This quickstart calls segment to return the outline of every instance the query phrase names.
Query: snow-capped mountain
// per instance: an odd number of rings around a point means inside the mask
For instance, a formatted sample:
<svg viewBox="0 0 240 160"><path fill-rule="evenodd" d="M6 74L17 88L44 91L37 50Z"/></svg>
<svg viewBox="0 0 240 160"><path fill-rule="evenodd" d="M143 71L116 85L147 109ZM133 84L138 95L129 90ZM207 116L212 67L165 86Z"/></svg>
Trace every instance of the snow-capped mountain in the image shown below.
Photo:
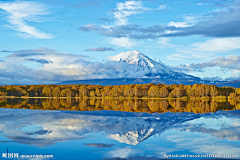
<svg viewBox="0 0 240 160"><path fill-rule="evenodd" d="M152 76L156 75L156 76L161 74L164 75L169 74L171 75L178 74L161 64L151 59L145 55L136 50L133 51L123 52L115 56L109 57L109 62L112 63L120 63L121 65L125 65L129 67L130 68L134 69L133 72L137 72L139 73L139 77L142 77L141 72L144 71L148 74L144 76ZM126 70L122 70L122 72L126 73L127 72ZM148 72L150 73L147 73Z"/></svg>
<svg viewBox="0 0 240 160"><path fill-rule="evenodd" d="M144 77L145 78L149 77L156 78L177 77L181 78L179 77L185 76L168 68L162 64L155 61L151 59L145 55L136 50L133 51L123 52L115 56L109 57L109 61L106 63L108 63L114 66L123 66L115 69L117 70L116 74L118 74L122 77L119 78L140 78ZM135 77L134 77L130 75L135 75ZM193 78L191 75L189 78Z"/></svg>
<svg viewBox="0 0 240 160"><path fill-rule="evenodd" d="M136 84L156 83L173 84L190 84L201 83L210 84L210 81L202 80L201 78L174 71L163 64L155 61L143 54L136 50L132 50L134 51L123 52L115 56L108 57L108 61L97 68L92 77L99 77L101 78L79 80L77 81L66 81L59 84L88 84L109 85L113 85Z"/></svg>
<svg viewBox="0 0 240 160"><path fill-rule="evenodd" d="M138 65L144 67L148 67L146 68L153 67L159 65L159 63L157 63L148 57L136 50L133 51L123 52L115 56L109 57L109 61L125 62L129 64L133 64ZM161 67L165 68L164 66Z"/></svg>

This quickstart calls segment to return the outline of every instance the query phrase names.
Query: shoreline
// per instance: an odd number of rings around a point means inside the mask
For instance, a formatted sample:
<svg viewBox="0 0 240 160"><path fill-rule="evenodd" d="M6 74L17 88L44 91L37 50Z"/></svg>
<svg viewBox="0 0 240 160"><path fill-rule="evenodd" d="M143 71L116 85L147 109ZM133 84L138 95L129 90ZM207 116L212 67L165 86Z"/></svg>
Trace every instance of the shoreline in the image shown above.
<svg viewBox="0 0 240 160"><path fill-rule="evenodd" d="M147 100L152 99L167 100L171 99L176 100L203 100L207 101L212 100L229 100L233 99L237 100L240 98L230 98L223 96L225 97L183 97L173 98L169 97L165 98L153 97L31 97L23 96L19 97L15 96L0 96L0 98L4 98L19 99L70 99L68 98L75 99L107 99L134 99Z"/></svg>

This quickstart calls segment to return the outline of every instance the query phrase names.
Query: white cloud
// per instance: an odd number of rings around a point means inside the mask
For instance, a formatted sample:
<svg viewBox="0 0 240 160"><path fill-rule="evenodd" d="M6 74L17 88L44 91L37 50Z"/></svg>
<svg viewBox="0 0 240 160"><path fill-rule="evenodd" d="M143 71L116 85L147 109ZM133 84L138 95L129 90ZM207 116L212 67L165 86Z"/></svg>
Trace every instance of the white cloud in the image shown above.
<svg viewBox="0 0 240 160"><path fill-rule="evenodd" d="M203 5L208 5L208 3L197 3L196 5L202 6Z"/></svg>
<svg viewBox="0 0 240 160"><path fill-rule="evenodd" d="M171 27L182 28L188 27L192 26L197 23L197 17L190 15L187 15L183 16L184 21L182 22L178 22L170 21L167 26Z"/></svg>
<svg viewBox="0 0 240 160"><path fill-rule="evenodd" d="M238 49L240 48L240 38L218 38L216 39L208 40L205 42L198 42L191 45L196 48L193 49L199 51L216 52L224 52L233 50Z"/></svg>
<svg viewBox="0 0 240 160"><path fill-rule="evenodd" d="M197 42L185 47L180 47L180 46L176 49L176 53L172 54L166 57L170 60L179 61L189 59L191 58L206 59L212 62L201 63L204 64L210 64L212 65L208 67L217 66L228 66L233 64L239 64L239 59L238 55L230 55L225 58L223 57L218 57L217 60L215 54L218 53L222 53L238 49L240 49L240 38L216 38L218 39L214 39L208 40L204 42ZM171 45L168 39L164 38L160 39L160 44L167 45Z"/></svg>
<svg viewBox="0 0 240 160"><path fill-rule="evenodd" d="M191 26L191 25L186 22L176 22L170 21L168 24L169 27L173 26L177 28L183 28Z"/></svg>
<svg viewBox="0 0 240 160"><path fill-rule="evenodd" d="M232 74L239 75L240 71L240 70L234 69L232 70Z"/></svg>
<svg viewBox="0 0 240 160"><path fill-rule="evenodd" d="M111 38L111 39L110 43L119 47L121 47L128 48L128 49L136 45L137 44L128 38L126 37L122 37L120 38Z"/></svg>
<svg viewBox="0 0 240 160"><path fill-rule="evenodd" d="M44 48L45 47L39 47L41 48L30 50L28 51L31 53L40 53L40 55L36 55L33 57L36 57L38 59L45 59L53 63L47 63L42 66L44 67L39 70L52 73L54 73L54 75L60 75L65 76L65 78L73 76L73 77L80 76L84 75L88 73L92 73L93 72L90 67L84 69L86 66L91 64L92 63L81 58L85 58L86 56L75 54L66 53L62 52L57 52L56 50ZM27 51L22 51L25 52Z"/></svg>
<svg viewBox="0 0 240 160"><path fill-rule="evenodd" d="M118 25L126 25L128 21L128 17L132 15L136 15L142 13L142 12L150 10L151 9L147 8L143 7L143 6L141 1L127 1L124 3L117 3L116 6L116 11L114 12L114 16L116 20L115 24L116 23Z"/></svg>
<svg viewBox="0 0 240 160"><path fill-rule="evenodd" d="M207 66L211 67L216 66L220 66L224 67L229 66L227 67L238 65L240 64L240 56L236 55L228 55L226 58L222 57L221 56L216 59L209 61L211 62L201 63L205 65L202 66Z"/></svg>
<svg viewBox="0 0 240 160"><path fill-rule="evenodd" d="M215 57L215 53L211 52L206 52L194 50L193 47L188 47L188 46L186 47L181 47L177 48L177 54L184 56L186 56L188 58L197 58L203 60L203 59L210 60L214 58Z"/></svg>
<svg viewBox="0 0 240 160"><path fill-rule="evenodd" d="M168 34L174 33L177 33L179 31L172 31L168 30L164 32Z"/></svg>
<svg viewBox="0 0 240 160"><path fill-rule="evenodd" d="M158 42L159 42L161 46L159 46L163 48L166 47L175 47L178 45L171 44L171 42L170 44L171 40L167 38L160 38Z"/></svg>
<svg viewBox="0 0 240 160"><path fill-rule="evenodd" d="M181 54L176 53L174 54L168 55L167 58L168 60L179 61L183 61L187 58L190 58L187 56L185 56Z"/></svg>
<svg viewBox="0 0 240 160"><path fill-rule="evenodd" d="M166 38L160 38L160 39L159 43L165 45L170 44L167 42L170 42L170 40Z"/></svg>
<svg viewBox="0 0 240 160"><path fill-rule="evenodd" d="M203 137L196 137L192 134L189 134L189 137L180 136L182 137L167 136L167 140L177 143L176 144L175 148L180 148L184 150L189 150L192 152L196 154L213 154L218 155L229 154L233 154L238 155L238 154L240 150L239 148L233 145L230 144L232 143L224 143L208 135ZM200 132L201 134L201 130L196 130L193 132ZM209 130L209 132L207 134L211 133L212 135L211 131L215 132L213 131L215 130ZM238 136L239 133L234 133ZM188 132L190 131L186 130L184 131ZM222 135L218 135L216 136L220 136ZM226 136L228 135L223 135Z"/></svg>
<svg viewBox="0 0 240 160"><path fill-rule="evenodd" d="M16 2L10 2L0 3L0 9L1 9L5 12L7 21L11 24L9 25L5 25L5 26L17 31L21 33L19 35L23 37L24 38L45 39L50 39L54 37L52 35L39 30L34 27L27 24L26 21L39 22L40 17L38 16L41 16L49 14L46 10L45 6L36 2L18 1Z"/></svg>
<svg viewBox="0 0 240 160"><path fill-rule="evenodd" d="M166 6L166 5L161 4L160 6L159 4L158 10L162 10L167 7Z"/></svg>
<svg viewBox="0 0 240 160"><path fill-rule="evenodd" d="M86 66L92 63L82 59L88 57L80 55L58 52L56 50L44 48L45 47L39 47L41 48L34 49L15 51L1 51L3 52L14 53L3 60L0 64L0 73L1 71L0 77L1 81L0 84L24 84L55 83L61 81L72 79L80 79L85 76L89 78L86 74L90 74L94 72L94 70L91 65L87 68ZM31 65L27 65L29 61L34 64L34 69ZM99 63L95 63L94 67L98 68L95 66Z"/></svg>
<svg viewBox="0 0 240 160"><path fill-rule="evenodd" d="M240 67L240 56L236 55L227 55L229 56L225 57L220 56L209 61L204 62L200 63L182 64L181 64L177 66L168 66L172 69L176 71L184 72L189 74L189 72L195 76L200 77L204 74L206 78L203 79L209 79L211 77L216 77L221 80L230 78L232 78L228 80L232 80L239 79ZM191 56L182 57L185 55L171 54L173 55L166 57L171 60L175 60L180 62L190 57ZM200 51L199 54L201 54Z"/></svg>
<svg viewBox="0 0 240 160"><path fill-rule="evenodd" d="M197 3L197 5L205 5L202 3Z"/></svg>
<svg viewBox="0 0 240 160"><path fill-rule="evenodd" d="M121 25L125 25L127 24L129 19L128 17L134 15L140 14L146 11L162 10L167 7L165 6L167 5L160 4L158 8L157 9L147 8L143 6L143 2L141 1L135 1L129 0L131 1L126 1L123 3L120 2L116 4L116 8L114 14L114 18L116 19L115 24L121 26Z"/></svg>
<svg viewBox="0 0 240 160"><path fill-rule="evenodd" d="M227 58L221 56L217 58L211 60L211 61L200 63L193 63L185 65L180 65L185 68L186 67L192 70L199 69L201 70L202 69L209 67L217 67L233 69L240 69L240 56L236 55L230 55L226 57ZM183 57L185 56L177 55L179 54L174 54L174 57ZM187 58L187 56L185 57L186 58Z"/></svg>
<svg viewBox="0 0 240 160"><path fill-rule="evenodd" d="M137 154L140 154L141 152L140 150L136 149L131 149L133 148L126 146L128 147L122 148L118 148L114 150L108 152L107 155L108 157L115 158L128 158Z"/></svg>
<svg viewBox="0 0 240 160"><path fill-rule="evenodd" d="M161 33L163 28L159 25L160 26L154 26L150 27L142 28L141 29L139 25L129 23L129 17L132 16L140 14L147 11L151 12L155 12L163 9L166 8L166 5L161 4L156 8L148 8L143 6L143 2L140 0L138 1L131 0L127 1L121 2L116 3L116 8L110 11L112 11L115 21L113 24L109 25L104 25L98 26L93 24L93 23L85 25L86 26L79 27L80 30L87 32L94 31L109 37L115 37L110 39L110 43L119 47L130 48L135 45L137 44L130 39L153 39L153 32L158 31L158 29ZM169 31L166 33L176 33L173 31Z"/></svg>

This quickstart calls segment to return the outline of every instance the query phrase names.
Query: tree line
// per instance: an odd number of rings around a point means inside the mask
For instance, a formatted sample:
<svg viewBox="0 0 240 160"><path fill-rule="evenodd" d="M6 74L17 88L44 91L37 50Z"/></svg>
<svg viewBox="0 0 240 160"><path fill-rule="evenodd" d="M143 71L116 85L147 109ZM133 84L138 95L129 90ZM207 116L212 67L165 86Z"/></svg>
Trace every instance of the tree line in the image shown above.
<svg viewBox="0 0 240 160"><path fill-rule="evenodd" d="M111 86L91 85L31 85L12 85L0 86L0 96L30 97L132 97L132 98L136 97L140 98L144 97L153 98L168 98L191 97L202 97L209 98L214 97L237 98L240 96L240 88L226 87L218 87L214 85L196 84L192 85L172 84L174 85L156 84L148 83L150 84L142 84L120 85Z"/></svg>
<svg viewBox="0 0 240 160"><path fill-rule="evenodd" d="M46 110L65 110L86 111L90 111L109 110L131 112L142 112L153 113L158 112L156 113L172 112L176 113L177 112L183 112L204 113L215 112L219 110L229 110L240 109L240 102L235 100L221 102L217 101L209 101L195 100L185 101L178 99L162 99L164 100L147 99L143 100L139 99L127 99L123 100L119 99L95 99L73 98L67 98L63 99L59 98L47 99L33 99L31 98L27 99L15 98L17 99L2 98L0 101L0 107L5 108L31 109Z"/></svg>

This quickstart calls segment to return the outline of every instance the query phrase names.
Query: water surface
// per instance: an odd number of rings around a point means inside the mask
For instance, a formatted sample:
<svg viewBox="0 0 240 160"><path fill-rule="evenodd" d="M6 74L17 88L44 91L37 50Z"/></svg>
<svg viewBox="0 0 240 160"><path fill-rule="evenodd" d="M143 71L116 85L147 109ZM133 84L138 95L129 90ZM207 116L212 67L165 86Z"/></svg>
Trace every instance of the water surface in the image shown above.
<svg viewBox="0 0 240 160"><path fill-rule="evenodd" d="M218 156L225 154L230 155L239 155L234 159L239 159L240 149L240 111L233 108L228 111L218 110L214 112L204 113L196 113L190 112L174 113L170 112L160 113L131 112L107 110L91 111L48 110L16 109L16 104L7 103L15 109L4 108L0 108L0 149L2 153L20 153L23 155L34 155L38 154L47 155L53 155L55 159L77 160L82 159L173 159L179 159L179 157L165 157L168 156L189 156L182 159L211 159L203 156L219 155ZM202 156L202 158L190 158L190 156Z"/></svg>

